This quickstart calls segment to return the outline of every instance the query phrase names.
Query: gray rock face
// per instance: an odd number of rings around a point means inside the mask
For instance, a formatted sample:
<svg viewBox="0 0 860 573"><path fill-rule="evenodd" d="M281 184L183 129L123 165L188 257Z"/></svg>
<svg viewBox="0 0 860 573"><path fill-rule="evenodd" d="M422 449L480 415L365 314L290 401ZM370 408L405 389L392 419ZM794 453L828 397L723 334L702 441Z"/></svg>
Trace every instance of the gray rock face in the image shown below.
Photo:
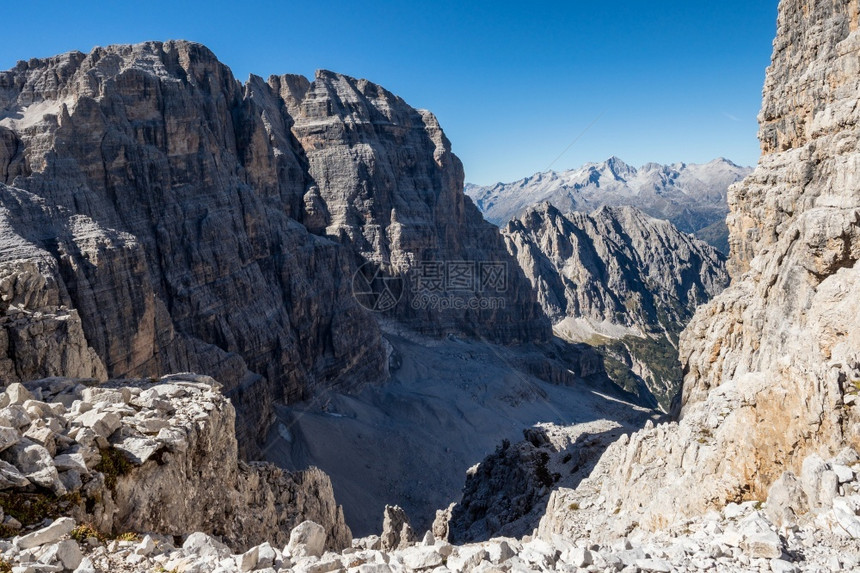
<svg viewBox="0 0 860 573"><path fill-rule="evenodd" d="M796 0L780 2L777 39L766 82L763 108L760 118L763 155L754 174L729 192L733 284L707 305L700 308L681 338L680 353L686 372L679 423L645 429L609 448L594 473L606 501L620 511L614 525L622 531L636 522L643 529L657 529L732 501L765 499L770 488L787 470L800 477L808 503L828 503L839 489L839 476L816 461L860 444L860 410L856 404L856 381L860 379L860 311L855 293L860 287L860 196L858 141L860 137L860 78L856 64L860 46L857 3L820 2L809 5ZM547 530L552 530L564 511L559 507L547 512Z"/></svg>
<svg viewBox="0 0 860 573"><path fill-rule="evenodd" d="M365 261L380 262L393 274L408 274L424 261L502 264L506 272L501 303L489 308L413 308L407 295L390 314L411 327L437 335L455 331L505 342L549 339L551 329L520 270L509 257L497 232L462 194L462 170L435 118L369 82L321 71L313 83L296 76L272 77L268 83L253 75L244 86L203 46L182 41L102 48L20 63L0 77L0 378L6 382L61 375L92 378L157 376L176 371L200 371L222 380L242 419L239 443L253 451L268 426L274 401L299 401L324 388L347 388L385 378L387 362L376 321L353 297L353 273Z"/></svg>
<svg viewBox="0 0 860 573"><path fill-rule="evenodd" d="M0 380L11 382L49 376L68 376L103 379L107 376L105 366L93 348L88 345L79 313L61 303L62 282L57 280L58 272L57 265L46 252L41 252L26 245L9 245L19 239L3 224L7 221L5 212L0 214L2 233L2 250L12 256L29 257L5 262L0 269ZM0 184L0 194L7 188Z"/></svg>
<svg viewBox="0 0 860 573"><path fill-rule="evenodd" d="M551 491L563 487L574 487L589 474L604 450L621 435L630 429L606 420L602 420L571 426L559 426L552 424L539 424L523 431L525 440L515 444L505 441L495 451L468 471L466 481L460 501L436 519L447 519L448 538L453 543L478 542L501 536L520 537L531 534L536 528L545 512Z"/></svg>
<svg viewBox="0 0 860 573"><path fill-rule="evenodd" d="M725 216L728 210L726 196L729 186L743 179L753 169L738 166L725 159L718 159L706 164L686 164L660 165L652 162L637 169L614 157L602 163L589 163L578 169L556 172L539 173L519 181L488 186L466 185L466 191L489 220L502 226L511 220L521 217L529 208L548 201L563 211L590 212L602 206L633 206L656 218L670 221L682 231L693 233L728 254L727 230L725 224Z"/></svg>
<svg viewBox="0 0 860 573"><path fill-rule="evenodd" d="M641 379L648 380L646 389L628 384L628 389L652 394L666 410L681 384L681 373L676 350L680 332L693 315L696 308L723 290L729 284L723 256L712 247L675 228L671 223L654 219L633 207L603 207L590 214L572 212L565 215L546 202L508 223L503 232L508 249L517 260L537 292L538 300L561 336L603 346L609 357L607 361L624 364Z"/></svg>
<svg viewBox="0 0 860 573"><path fill-rule="evenodd" d="M444 273L451 272L448 263L478 264L469 271L477 283L462 290L480 297L501 296L505 303L496 308L420 308L411 303L408 294L393 311L403 323L424 334L461 333L503 343L546 340L550 334L549 326L519 268L506 253L500 236L463 193L463 170L438 122L429 111L412 109L402 99L372 83L321 70L309 86L289 76L269 80L274 90L278 87L295 120L293 132L307 155L310 173L317 186L304 199L328 235L351 247L360 260L380 263L393 274L405 277L410 287L425 276L423 263L445 262ZM504 288L483 290L481 264L501 264L505 278ZM461 291L446 285L448 295Z"/></svg>
<svg viewBox="0 0 860 573"><path fill-rule="evenodd" d="M310 234L300 223L299 200L310 185L301 150L293 139L271 143L263 126L267 102L250 96L210 51L196 44L173 42L110 47L27 62L0 75L0 131L15 142L15 156L2 159L7 175L0 189L3 246L0 258L12 298L4 302L4 333L10 370L19 379L56 375L104 377L151 376L186 370L205 372L223 380L247 422L241 425L243 442L248 445L266 429L272 400L302 398L315 388L381 378L384 370L384 356L375 324L354 300L347 277L351 276L350 255L338 245ZM266 180L267 166L279 177Z"/></svg>
<svg viewBox="0 0 860 573"><path fill-rule="evenodd" d="M381 543L381 547L385 550L390 550L408 547L418 541L417 536L412 528L407 515L403 509L398 506L386 506L384 510L382 533L380 537Z"/></svg>

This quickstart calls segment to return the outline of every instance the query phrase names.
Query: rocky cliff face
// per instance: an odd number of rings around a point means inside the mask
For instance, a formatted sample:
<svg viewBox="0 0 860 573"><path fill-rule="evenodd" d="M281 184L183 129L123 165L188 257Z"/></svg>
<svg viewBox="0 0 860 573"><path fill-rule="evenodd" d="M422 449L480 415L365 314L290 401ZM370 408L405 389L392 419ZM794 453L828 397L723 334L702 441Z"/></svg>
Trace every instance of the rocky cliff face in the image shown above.
<svg viewBox="0 0 860 573"><path fill-rule="evenodd" d="M192 370L222 378L243 414L242 438L260 436L269 419L272 400L302 398L315 387L381 377L385 359L374 323L354 301L348 279L352 269L349 255L333 242L314 236L294 220L302 215L294 207L309 183L299 146L289 138L277 148L264 137L262 110L210 51L198 45L177 42L98 48L88 55L76 53L22 63L0 76L0 130L9 144L2 159L7 185L2 188L5 225L3 261L49 259L42 281L59 292L59 305L77 312L85 338L70 336L66 345L92 348L105 368L82 373L126 377ZM261 156L278 159L277 178L265 184ZM32 343L6 350L14 363L27 362ZM45 314L39 299L23 300L26 311ZM47 370L28 374L53 375Z"/></svg>
<svg viewBox="0 0 860 573"><path fill-rule="evenodd" d="M290 474L267 464L239 462L235 430L235 411L212 378L188 374L168 376L159 381L124 381L92 386L92 381L56 378L22 384L13 384L0 394L2 433L0 448L0 507L6 514L2 525L7 533L60 513L70 515L105 535L142 531L181 536L196 529L218 536L239 551L267 540L283 545L288 541L291 529L308 518L323 526L329 548L341 549L351 544L351 535L335 502L329 477L315 469Z"/></svg>
<svg viewBox="0 0 860 573"><path fill-rule="evenodd" d="M855 295L860 284L860 202L857 101L860 97L858 3L782 1L772 63L767 74L763 109L760 116L763 156L754 174L730 192L733 285L698 312L682 337L680 350L686 373L679 424L647 429L610 448L595 473L610 508L617 503L622 522L653 529L733 500L766 499L770 486L787 470L799 475L812 454L830 458L846 446L860 446L860 414L855 397L860 376L860 321ZM548 531L558 527L562 513L559 509L547 515Z"/></svg>
<svg viewBox="0 0 860 573"><path fill-rule="evenodd" d="M633 207L603 207L590 214L572 212L565 215L546 202L508 223L503 232L509 251L515 257L536 290L539 301L561 336L604 346L609 362L639 371L634 374L648 382L642 392L654 394L666 410L680 386L681 374L677 356L678 336L698 306L722 291L729 284L723 257L712 247L675 228L671 223L654 219Z"/></svg>
<svg viewBox="0 0 860 573"><path fill-rule="evenodd" d="M761 424L749 439L756 457L747 461L757 477L752 489L761 490L781 472L780 466L794 469L808 453L834 454L845 443L856 446L860 437L853 408L845 406L844 396L853 390L852 382L860 378L860 325L853 293L860 278L855 264L860 255L860 203L857 143L860 136L856 103L860 97L860 78L856 66L860 43L857 31L858 11L857 3L817 2L812 7L785 0L780 4L779 27L760 116L763 157L753 175L729 193L733 211L729 219L733 253L729 264L737 283L698 314L682 340L682 355L687 366L682 413L700 405L709 389L746 377L764 377L766 386L758 400L753 415L781 426L782 435L776 441Z"/></svg>
<svg viewBox="0 0 860 573"><path fill-rule="evenodd" d="M351 247L360 262L378 262L392 275L405 277L408 291L394 310L399 320L425 334L457 332L499 342L547 340L550 328L535 300L528 281L506 253L500 236L463 193L463 167L432 113L411 108L402 99L372 83L321 70L310 84L290 76L270 79L272 89L279 89L296 119L292 130L307 155L310 173L317 186L304 201L314 205L315 225L325 229L326 234ZM419 308L411 294L432 263L441 263L446 285L439 293L444 296L462 292L468 296L491 297L501 295L505 303L494 308ZM506 276L504 288L486 288L484 270L498 264ZM467 278L474 277L474 286L451 284L450 275L457 264L466 263Z"/></svg>
<svg viewBox="0 0 860 573"><path fill-rule="evenodd" d="M662 165L651 162L637 169L614 157L601 163L588 163L580 168L563 171L539 173L516 182L486 186L466 185L466 191L490 221L502 225L512 219L520 217L529 208L548 201L563 211L591 211L603 206L634 206L654 217L667 220L683 231L695 234L728 254L727 232L725 222L727 209L726 194L730 185L741 180L753 170L721 158L706 164L684 164Z"/></svg>
<svg viewBox="0 0 860 573"><path fill-rule="evenodd" d="M448 540L458 543L472 542L501 537L521 537L532 534L545 512L551 492L560 487L573 488L589 475L601 453L623 434L641 426L650 413L642 409L633 425L604 419L570 426L541 423L524 430L524 440L515 444L505 441L495 451L468 471L462 497L442 518L447 520Z"/></svg>
<svg viewBox="0 0 860 573"><path fill-rule="evenodd" d="M455 330L506 342L549 337L549 327L516 265L511 264L499 237L462 194L462 171L435 119L371 83L322 72L313 83L291 75L268 81L252 76L244 86L203 46L185 42L115 46L25 62L0 75L0 214L3 229L0 257L4 287L0 327L0 378L7 382L57 374L96 377L156 376L167 372L194 371L212 375L224 383L241 416L240 443L249 447L261 438L271 418L272 401L304 399L320 388L346 388L385 377L387 363L377 323L353 296L353 273L367 259L402 268L423 260L500 262L510 267L501 304L487 310L413 310L406 296L393 314L411 326L438 334Z"/></svg>

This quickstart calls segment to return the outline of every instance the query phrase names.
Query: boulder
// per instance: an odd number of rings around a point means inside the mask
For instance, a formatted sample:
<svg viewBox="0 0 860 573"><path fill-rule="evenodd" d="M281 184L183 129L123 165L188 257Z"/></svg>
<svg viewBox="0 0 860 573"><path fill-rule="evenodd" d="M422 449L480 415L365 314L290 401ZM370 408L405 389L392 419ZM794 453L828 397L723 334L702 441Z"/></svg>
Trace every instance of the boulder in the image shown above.
<svg viewBox="0 0 860 573"><path fill-rule="evenodd" d="M844 533L848 536L854 539L860 539L860 518L858 518L856 509L854 504L850 501L844 498L840 498L834 501L832 510L834 518Z"/></svg>
<svg viewBox="0 0 860 573"><path fill-rule="evenodd" d="M121 420L119 416L112 412L106 412L94 410L90 410L77 417L76 422L87 428L89 428L99 437L106 439L110 437L121 425Z"/></svg>
<svg viewBox="0 0 860 573"><path fill-rule="evenodd" d="M62 472L70 470L75 470L85 475L89 473L84 455L78 452L61 454L53 458L53 462L58 471Z"/></svg>
<svg viewBox="0 0 860 573"><path fill-rule="evenodd" d="M219 559L225 558L230 555L230 551L228 547L213 537L201 532L195 532L188 536L182 546L187 555L199 557L213 557Z"/></svg>
<svg viewBox="0 0 860 573"><path fill-rule="evenodd" d="M844 465L838 464L832 464L832 471L836 474L837 478L839 484L844 484L850 482L854 480L854 474L853 470L849 467Z"/></svg>
<svg viewBox="0 0 860 573"><path fill-rule="evenodd" d="M325 528L311 521L305 521L291 530L289 543L284 551L294 557L312 556L319 557L325 552L326 535Z"/></svg>
<svg viewBox="0 0 860 573"><path fill-rule="evenodd" d="M508 542L509 541L503 539L497 542L491 542L487 547L488 559L494 564L499 564L503 563L517 554ZM568 562L573 563L573 560Z"/></svg>
<svg viewBox="0 0 860 573"><path fill-rule="evenodd" d="M413 546L402 550L400 556L407 568L414 570L432 569L442 565L445 561L445 557L434 548L421 546Z"/></svg>
<svg viewBox="0 0 860 573"><path fill-rule="evenodd" d="M770 521L779 527L790 527L796 525L798 517L807 513L809 509L807 497L801 484L794 474L786 471L779 479L774 482L769 490L764 512Z"/></svg>
<svg viewBox="0 0 860 573"><path fill-rule="evenodd" d="M240 573L245 573L251 571L256 568L258 563L259 551L258 547L253 547L243 554L236 557L236 564Z"/></svg>
<svg viewBox="0 0 860 573"><path fill-rule="evenodd" d="M8 398L9 404L14 405L23 405L28 400L34 399L34 395L21 384L19 383L13 383L7 387L4 393Z"/></svg>
<svg viewBox="0 0 860 573"><path fill-rule="evenodd" d="M137 555L148 556L154 552L156 548L156 544L154 540L150 535L146 535L141 541L134 551Z"/></svg>
<svg viewBox="0 0 860 573"><path fill-rule="evenodd" d="M5 461L9 462L17 468L26 476L29 481L36 485L50 489L57 495L62 495L68 492L59 477L57 469L49 452L41 446L23 437L21 441L0 454Z"/></svg>
<svg viewBox="0 0 860 573"><path fill-rule="evenodd" d="M72 531L76 525L74 519L65 517L56 520L46 527L23 536L15 538L14 543L17 547L23 550L58 542Z"/></svg>
<svg viewBox="0 0 860 573"><path fill-rule="evenodd" d="M50 546L47 549L39 558L39 563L50 564L57 561L62 565L64 570L71 571L75 570L81 563L83 559L83 555L76 541L70 539L66 539Z"/></svg>
<svg viewBox="0 0 860 573"><path fill-rule="evenodd" d="M17 428L5 426L0 426L0 452L2 452L20 441L21 435Z"/></svg>
<svg viewBox="0 0 860 573"><path fill-rule="evenodd" d="M569 549L563 552L560 559L564 562L579 568L584 568L592 564L593 560L591 552L585 548L577 547L575 548Z"/></svg>
<svg viewBox="0 0 860 573"><path fill-rule="evenodd" d="M257 569L265 569L273 566L278 556L276 551L269 542L265 542L257 547L258 556L257 557Z"/></svg>
<svg viewBox="0 0 860 573"><path fill-rule="evenodd" d="M0 409L0 426L11 427L19 430L29 425L32 421L32 419L27 411L20 405L13 404Z"/></svg>
<svg viewBox="0 0 860 573"><path fill-rule="evenodd" d="M5 461L0 460L0 490L4 490L14 488L22 488L27 487L30 483L26 476L19 471L15 466Z"/></svg>

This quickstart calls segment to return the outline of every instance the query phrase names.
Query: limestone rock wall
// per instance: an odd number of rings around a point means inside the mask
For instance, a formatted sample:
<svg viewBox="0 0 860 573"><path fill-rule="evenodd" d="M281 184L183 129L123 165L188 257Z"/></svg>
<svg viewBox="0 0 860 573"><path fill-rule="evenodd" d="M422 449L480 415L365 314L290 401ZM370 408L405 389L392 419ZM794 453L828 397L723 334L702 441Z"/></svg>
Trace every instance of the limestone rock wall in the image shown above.
<svg viewBox="0 0 860 573"><path fill-rule="evenodd" d="M573 212L564 214L547 202L506 224L503 233L509 252L514 256L536 291L540 303L560 335L597 345L604 343L604 351L619 364L622 360L638 373L640 392L653 401L655 396L666 410L682 384L677 352L678 336L697 308L723 290L729 281L724 258L716 249L679 230L667 221L659 221L632 207L603 207L589 214Z"/></svg>
<svg viewBox="0 0 860 573"><path fill-rule="evenodd" d="M251 77L243 86L206 47L186 41L113 46L23 62L0 76L0 266L13 283L21 261L39 261L41 279L56 287L61 316L46 322L46 309L30 305L26 320L5 315L0 343L0 379L8 381L60 374L97 377L156 376L175 371L197 371L221 380L240 413L240 443L252 451L269 426L273 402L302 400L326 388L349 388L386 377L387 361L376 319L354 299L352 277L360 265L369 259L407 270L418 260L511 262L497 233L462 194L462 169L435 119L372 83L322 71L313 83L299 76ZM407 296L390 314L413 328L439 335L452 331L507 342L548 339L550 328L517 266L512 264L503 304L488 310L412 309ZM14 345L24 339L42 342Z"/></svg>
<svg viewBox="0 0 860 573"><path fill-rule="evenodd" d="M402 99L373 83L321 70L309 86L288 76L269 80L273 88L279 88L295 118L293 130L308 157L310 172L318 188L305 198L328 235L351 247L361 261L381 262L392 274L403 276L412 285L410 274L424 262L502 263L506 268L504 304L492 309L414 309L406 295L394 312L398 319L420 332L433 335L451 332L480 337L503 343L547 340L551 329L522 272L506 251L497 228L487 222L463 191L463 168L433 113L408 106Z"/></svg>
<svg viewBox="0 0 860 573"><path fill-rule="evenodd" d="M508 248L525 269L547 314L557 323L567 317L583 317L598 322L606 321L646 333L661 333L673 330L690 319L696 307L720 292L729 282L723 266L723 259L715 249L679 231L668 222L655 220L633 207L604 207L590 214L572 212L564 215L550 204L543 204L507 224L504 234Z"/></svg>
<svg viewBox="0 0 860 573"><path fill-rule="evenodd" d="M648 428L609 448L593 478L610 507L617 507L619 518L609 518L622 530L636 522L647 528L659 528L682 517L735 501L766 498L768 489L787 469L798 475L807 456L832 457L846 446L860 446L860 411L855 400L860 372L860 314L857 299L860 277L856 262L860 256L860 128L857 123L860 116L860 38L857 2L783 0L779 7L778 34L766 82L760 136L764 153L754 174L730 191L733 285L699 311L681 337L680 351L686 374L678 424ZM548 511L545 531L563 529L563 510Z"/></svg>
<svg viewBox="0 0 860 573"><path fill-rule="evenodd" d="M19 260L0 269L0 379L11 382L34 379L44 375L53 376L67 375L84 378L106 379L106 369L95 350L87 344L79 314L76 310L67 308L68 300L60 292L61 282L56 280L57 275L56 262L44 252L42 257Z"/></svg>

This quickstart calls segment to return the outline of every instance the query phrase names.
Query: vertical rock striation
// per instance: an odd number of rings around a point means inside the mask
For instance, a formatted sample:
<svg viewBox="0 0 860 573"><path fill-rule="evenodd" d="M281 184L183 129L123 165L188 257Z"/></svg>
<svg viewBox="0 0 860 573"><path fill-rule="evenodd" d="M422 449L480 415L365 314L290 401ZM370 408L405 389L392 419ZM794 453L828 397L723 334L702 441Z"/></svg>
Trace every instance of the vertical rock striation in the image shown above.
<svg viewBox="0 0 860 573"><path fill-rule="evenodd" d="M609 505L620 508L619 529L636 522L650 529L731 501L766 498L769 487L787 470L800 475L802 461L814 453L828 459L847 446L860 447L860 412L855 397L860 379L860 308L855 294L860 287L860 151L860 106L860 38L857 2L782 0L779 10L778 33L765 87L760 123L763 155L754 173L730 192L731 267L733 285L699 311L681 337L680 354L686 371L679 423L644 430L609 449L595 472ZM544 520L544 533L564 528L562 494Z"/></svg>
<svg viewBox="0 0 860 573"><path fill-rule="evenodd" d="M23 62L0 76L0 311L0 379L7 382L61 374L95 378L155 376L174 371L197 371L221 379L240 412L240 442L251 449L268 427L273 402L301 400L325 388L346 388L385 377L387 361L376 320L353 298L353 273L364 261L376 261L405 274L420 261L497 261L509 266L503 305L487 310L413 309L405 297L392 315L414 329L435 334L458 332L505 342L547 339L551 330L524 277L505 251L501 238L462 194L462 168L435 119L372 83L322 71L312 83L300 76L252 77L243 85L202 45L179 41L102 48Z"/></svg>
<svg viewBox="0 0 860 573"><path fill-rule="evenodd" d="M542 204L509 223L503 232L509 250L526 271L548 316L556 323L568 317L583 317L596 324L606 322L646 333L665 333L688 321L697 307L727 286L728 278L723 268L723 259L714 248L678 230L668 222L654 219L633 207L603 207L590 214L572 212L564 215L550 204Z"/></svg>
<svg viewBox="0 0 860 573"><path fill-rule="evenodd" d="M150 43L131 46L116 46L21 63L0 76L0 129L7 144L0 160L6 177L2 193L7 242L32 245L31 253L5 248L0 256L5 263L46 253L56 262L44 280L59 284L64 306L76 310L84 333L68 343L92 348L105 366L89 373L117 377L158 375L169 371L196 370L222 379L243 415L241 438L260 438L268 423L272 400L305 398L314 388L379 379L386 363L376 325L353 299L350 286L351 262L347 252L334 242L311 234L295 220L302 218L301 198L311 184L301 150L289 131L289 119L270 98L248 96L253 80L244 89L206 47L186 42Z"/></svg>
<svg viewBox="0 0 860 573"><path fill-rule="evenodd" d="M192 369L221 379L240 410L243 444L262 435L270 418L272 401L305 399L317 389L350 386L384 377L387 362L376 321L352 297L352 273L365 261L383 262L388 270L405 274L422 261L497 261L509 267L503 304L486 310L414 309L405 298L392 315L414 329L437 334L456 332L507 342L548 339L551 330L524 277L505 251L501 238L462 193L462 168L434 117L367 81L321 71L313 82L299 76L251 77L244 86L202 45L179 41L100 48L21 63L0 75L0 199L3 230L0 261L11 285L21 264L39 267L35 280L55 290L50 303L33 298L6 305L0 347L4 381L64 373L98 378L153 375ZM24 325L10 314L28 311ZM33 345L14 344L23 339L43 341Z"/></svg>
<svg viewBox="0 0 860 573"><path fill-rule="evenodd" d="M395 273L406 277L424 262L498 262L506 267L507 279L503 305L492 309L413 308L407 296L395 310L397 318L418 331L433 335L454 332L505 343L547 340L551 329L532 293L530 286L513 259L508 255L497 229L488 223L463 192L463 168L433 113L411 108L403 100L374 83L320 70L310 85L290 75L269 80L273 89L278 89L295 119L293 130L308 157L310 173L317 185L304 199L317 225L356 253L359 262L374 261Z"/></svg>
<svg viewBox="0 0 860 573"><path fill-rule="evenodd" d="M634 207L603 207L589 214L573 212L564 214L547 202L506 224L503 233L509 251L517 260L536 291L539 302L561 336L602 346L606 352L619 358L608 357L609 361L631 363L648 387L640 390L667 409L682 381L677 352L678 336L698 306L714 297L729 284L723 256L712 247L679 230L667 221L655 220Z"/></svg>

